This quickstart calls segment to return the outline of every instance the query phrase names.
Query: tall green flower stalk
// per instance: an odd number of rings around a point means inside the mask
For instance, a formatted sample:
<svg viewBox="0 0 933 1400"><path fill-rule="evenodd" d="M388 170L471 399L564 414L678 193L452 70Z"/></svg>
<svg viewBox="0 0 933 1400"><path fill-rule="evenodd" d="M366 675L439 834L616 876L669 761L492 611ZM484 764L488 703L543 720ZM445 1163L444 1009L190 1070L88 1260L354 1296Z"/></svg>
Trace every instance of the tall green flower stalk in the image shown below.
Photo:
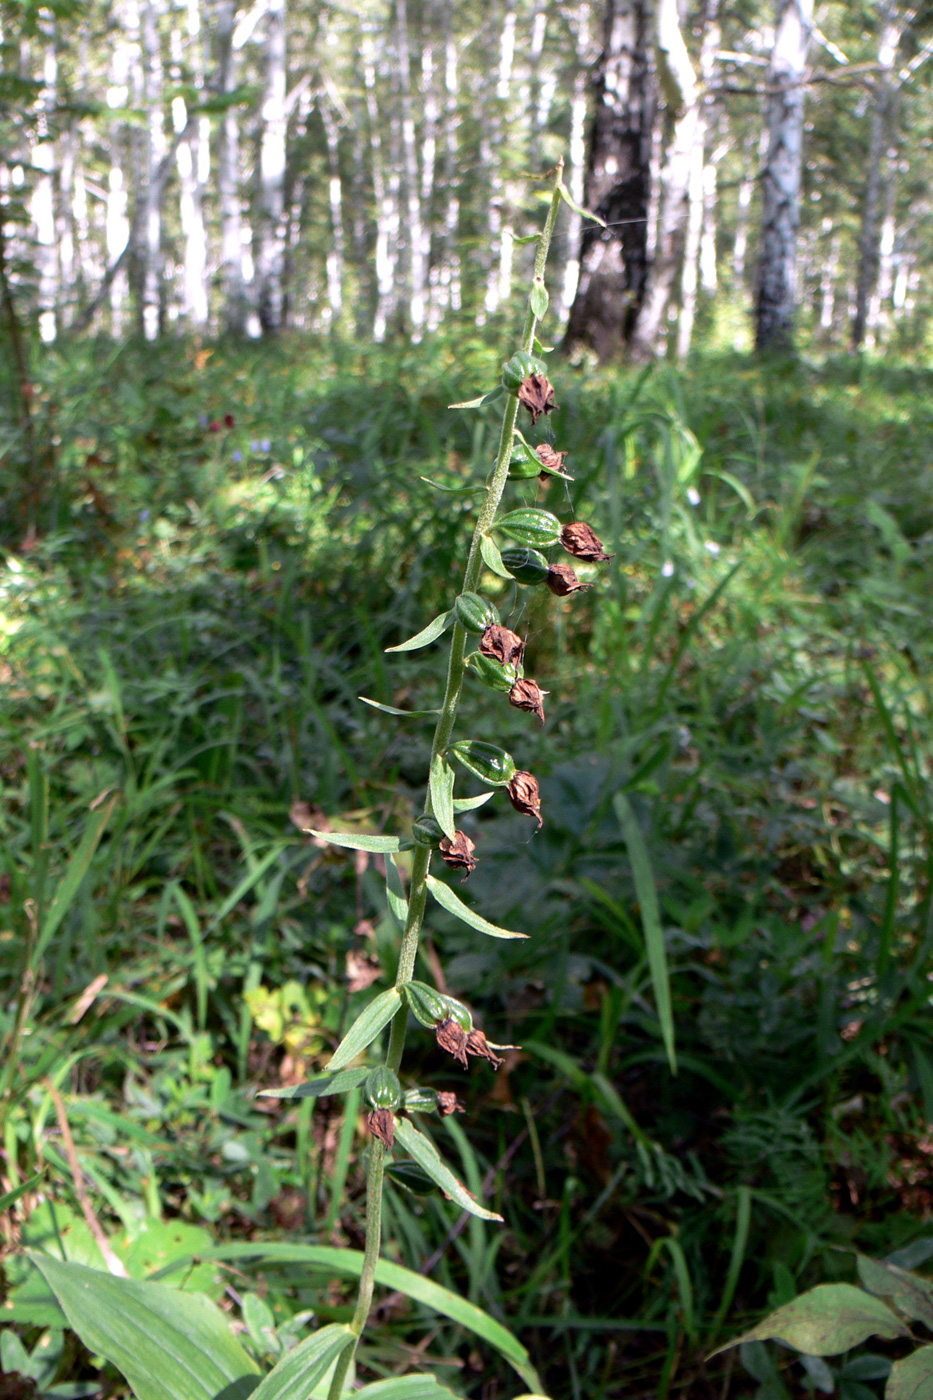
<svg viewBox="0 0 933 1400"><path fill-rule="evenodd" d="M387 1157L398 1140L419 1168L465 1209L486 1219L502 1219L475 1201L442 1161L432 1141L411 1122L411 1112L454 1112L456 1097L424 1088L402 1091L399 1075L410 1011L464 1067L471 1054L498 1066L500 1046L489 1044L465 1005L413 978L428 894L469 925L493 937L518 938L525 936L488 922L429 872L437 853L451 867L469 873L475 865L473 841L455 827L456 812L476 807L493 793L460 801L454 798L455 762L492 787L505 787L515 808L541 821L539 786L532 774L519 770L509 753L484 741L453 740L459 702L467 671L544 722L543 691L523 674L523 640L501 624L496 607L477 592L484 568L527 585L545 584L560 597L584 588L569 565L549 563L541 550L560 544L568 553L591 561L608 558L590 527L577 521L563 526L549 510L523 508L498 516L507 479L557 476L567 480L562 453L545 444L533 448L516 426L520 407L527 408L533 425L556 407L535 331L549 304L544 275L560 202L574 206L563 185L563 161L549 174L552 192L545 225L536 238L534 269L520 348L504 366L501 384L489 394L456 408L475 408L505 397L496 463L478 513L460 594L452 606L419 634L389 651L407 651L426 646L451 630L446 685L435 728L424 812L414 825L412 840L329 832L313 833L333 844L385 854L390 906L403 927L395 986L377 996L349 1029L322 1076L301 1088L304 1094L332 1094L364 1086L372 1138L367 1178L365 1249L357 1301L350 1327L352 1337L337 1361L329 1392L330 1400L340 1400L370 1311L381 1244L382 1199ZM387 1026L390 1030L384 1062L373 1069L352 1065ZM407 901L395 861L400 850L414 848ZM496 529L516 543L501 552L491 536ZM470 638L479 638L478 650L466 654Z"/></svg>

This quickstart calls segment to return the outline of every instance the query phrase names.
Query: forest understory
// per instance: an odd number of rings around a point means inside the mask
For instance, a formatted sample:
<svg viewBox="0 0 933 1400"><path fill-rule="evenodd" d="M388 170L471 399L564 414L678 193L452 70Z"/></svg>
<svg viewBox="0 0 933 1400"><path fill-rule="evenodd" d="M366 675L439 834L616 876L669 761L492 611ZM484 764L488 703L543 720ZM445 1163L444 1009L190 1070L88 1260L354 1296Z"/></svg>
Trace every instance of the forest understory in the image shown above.
<svg viewBox="0 0 933 1400"><path fill-rule="evenodd" d="M385 1256L476 1302L522 1340L553 1398L805 1396L816 1383L795 1352L757 1342L707 1361L715 1346L809 1285L854 1277L854 1251L920 1263L932 1254L933 1044L930 1028L930 581L933 522L931 372L909 364L848 359L770 363L708 353L683 370L561 367L560 433L577 507L615 555L544 629L535 594L485 573L482 588L536 648L538 678L551 692L540 833L518 816L479 810L463 819L482 859L464 898L533 936L523 944L481 940L439 910L424 946L422 971L515 1045L500 1071L453 1072L429 1038L412 1042L420 1082L458 1090L467 1116L443 1121L450 1156L506 1217L504 1228L463 1216L451 1202L387 1186ZM360 1101L257 1099L256 1089L297 1084L322 1067L356 1011L392 975L394 936L376 857L317 845L300 826L376 831L413 820L427 755L421 722L392 723L356 697L417 711L438 701L421 668L382 650L421 627L453 589L464 496L438 490L482 481L494 450L492 411L448 412L496 382L500 359L478 340L442 340L400 350L292 339L269 345L88 343L46 355L31 408L40 475L28 464L4 516L0 908L7 1064L3 1079L4 1189L28 1188L6 1214L0 1395L124 1396L124 1382L76 1343L21 1245L105 1267L99 1237L135 1278L189 1259L167 1279L218 1300L258 1359L275 1357L304 1324L345 1319L352 1287L315 1248L360 1247L364 1148L354 1134ZM367 1380L424 1366L462 1395L505 1400L516 1387L497 1348L397 1291L383 1292L360 1367ZM619 794L640 827L658 899L671 980L678 1073L668 1067L647 964L642 910L619 814ZM874 1395L902 1342L821 1363L842 1400ZM522 760L527 718L508 710L494 729ZM20 951L51 927L34 983L21 983ZM467 687L466 720L482 732L489 701ZM558 513L565 484L523 487ZM283 1242L309 1246L305 1261L275 1255Z"/></svg>

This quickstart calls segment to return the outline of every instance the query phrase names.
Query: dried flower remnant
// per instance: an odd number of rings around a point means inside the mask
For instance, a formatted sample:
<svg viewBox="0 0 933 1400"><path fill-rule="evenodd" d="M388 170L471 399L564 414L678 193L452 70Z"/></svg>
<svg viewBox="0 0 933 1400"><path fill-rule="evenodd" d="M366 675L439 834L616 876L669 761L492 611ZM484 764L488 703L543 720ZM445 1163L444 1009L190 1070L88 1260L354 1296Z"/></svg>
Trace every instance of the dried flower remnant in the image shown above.
<svg viewBox="0 0 933 1400"><path fill-rule="evenodd" d="M387 1148L392 1148L395 1140L395 1122L393 1114L390 1110L383 1108L377 1108L371 1112L368 1118L368 1126L373 1136L384 1143Z"/></svg>
<svg viewBox="0 0 933 1400"><path fill-rule="evenodd" d="M564 597L579 591L585 591L593 585L581 582L572 567L566 564L550 564L545 582L551 593L559 597Z"/></svg>
<svg viewBox="0 0 933 1400"><path fill-rule="evenodd" d="M509 703L514 707L535 714L543 726L545 722L543 703L543 697L549 693L542 690L536 681L520 679L515 682L509 692Z"/></svg>
<svg viewBox="0 0 933 1400"><path fill-rule="evenodd" d="M521 660L524 643L517 634L504 627L493 624L486 628L479 643L479 650L485 655L490 657L504 665L508 665Z"/></svg>
<svg viewBox="0 0 933 1400"><path fill-rule="evenodd" d="M438 1091L437 1096L437 1100L438 1110L441 1116L449 1116L455 1113L464 1113L464 1109L453 1092L445 1091Z"/></svg>
<svg viewBox="0 0 933 1400"><path fill-rule="evenodd" d="M466 1043L467 1054L486 1059L494 1069L498 1069L504 1062L501 1056L496 1055L493 1048L489 1043L482 1031L475 1029L469 1033Z"/></svg>
<svg viewBox="0 0 933 1400"><path fill-rule="evenodd" d="M543 482L548 481L550 474L554 472L565 475L564 459L567 455L567 451L557 451L547 443L537 445L535 450L538 460L550 471L543 471L539 476L539 480Z"/></svg>
<svg viewBox="0 0 933 1400"><path fill-rule="evenodd" d="M529 771L519 770L507 785L507 792L514 808L520 813L533 816L537 819L539 831L544 824L540 812L540 794L538 782Z"/></svg>
<svg viewBox="0 0 933 1400"><path fill-rule="evenodd" d="M461 831L457 830L453 842L446 835L439 841L439 847L443 861L452 869L465 871L464 880L475 870L477 863L474 853L475 849L475 843Z"/></svg>
<svg viewBox="0 0 933 1400"><path fill-rule="evenodd" d="M466 1052L467 1042L467 1035L462 1026L452 1018L448 1018L438 1024L435 1029L437 1042L440 1047L455 1058L465 1068L469 1067Z"/></svg>
<svg viewBox="0 0 933 1400"><path fill-rule="evenodd" d="M518 391L519 402L529 410L533 427L543 414L548 414L557 407L554 397L554 388L543 374L532 374L523 381Z"/></svg>
<svg viewBox="0 0 933 1400"><path fill-rule="evenodd" d="M615 556L605 553L602 542L589 525L582 522L575 522L564 526L561 532L560 542L565 550L575 557L591 562L604 562Z"/></svg>

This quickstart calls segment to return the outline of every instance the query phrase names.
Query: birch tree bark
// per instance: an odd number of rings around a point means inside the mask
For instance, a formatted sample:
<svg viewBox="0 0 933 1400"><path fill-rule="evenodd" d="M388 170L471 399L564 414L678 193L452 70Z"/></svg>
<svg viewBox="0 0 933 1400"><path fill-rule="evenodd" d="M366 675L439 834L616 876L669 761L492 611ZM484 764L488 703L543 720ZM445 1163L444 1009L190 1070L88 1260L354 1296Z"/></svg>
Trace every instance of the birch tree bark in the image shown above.
<svg viewBox="0 0 933 1400"><path fill-rule="evenodd" d="M221 125L218 158L218 196L221 230L222 321L228 331L238 336L245 333L248 307L243 260L242 220L239 181L239 117L236 105L231 101L225 108ZM217 13L217 24L220 90L229 100L235 92L238 84L238 48L235 42L236 0L220 0Z"/></svg>
<svg viewBox="0 0 933 1400"><path fill-rule="evenodd" d="M488 231L492 255L489 259L484 307L485 314L495 314L503 298L503 283L510 274L511 236L505 237L503 168L502 164L504 121L510 89L515 46L515 0L506 0L499 37L495 90L484 105L489 114L484 123L481 144L481 165L489 174Z"/></svg>
<svg viewBox="0 0 933 1400"><path fill-rule="evenodd" d="M704 225L707 215L706 182L708 169L715 175L715 166L706 159L712 99L709 90L715 66L715 55L720 46L721 29L718 20L718 0L708 0L700 60L700 77L703 89L699 98L687 190L688 213L681 283L681 303L677 331L677 359L684 360L690 348L696 312L700 257ZM715 282L715 256L713 277Z"/></svg>
<svg viewBox="0 0 933 1400"><path fill-rule="evenodd" d="M424 254L424 233L418 173L418 158L411 81L407 9L406 0L396 0L396 40L401 102L401 116L407 220L405 243L408 251L409 315L413 341L420 341L426 318L427 263Z"/></svg>
<svg viewBox="0 0 933 1400"><path fill-rule="evenodd" d="M30 204L36 239L36 267L38 279L39 330L43 342L53 342L57 333L56 315L60 280L59 271L55 200L56 149L50 125L50 117L55 107L58 70L54 21L47 14L43 19L44 39L43 49L42 88L38 106L38 139L32 150L32 164L36 172Z"/></svg>
<svg viewBox="0 0 933 1400"><path fill-rule="evenodd" d="M799 228L806 59L813 17L813 0L780 0L769 75L769 95L767 113L768 149L762 175L762 224L755 310L755 349L787 352L793 349L795 266L797 232Z"/></svg>
<svg viewBox="0 0 933 1400"><path fill-rule="evenodd" d="M274 334L283 326L285 256L286 252L285 193L287 118L286 105L286 0L268 0L266 8L266 30L267 38L265 88L262 115L263 124L260 153L260 219L257 267L257 309L263 333Z"/></svg>
<svg viewBox="0 0 933 1400"><path fill-rule="evenodd" d="M339 322L343 308L344 244L342 182L340 173L339 150L339 126L336 112L326 93L321 96L319 107L326 140L328 161L328 198L331 222L331 242L326 259L326 271L328 294L328 323L333 326Z"/></svg>
<svg viewBox="0 0 933 1400"><path fill-rule="evenodd" d="M382 139L381 119L377 98L375 48L371 23L364 19L362 24L361 51L368 121L373 190L376 209L376 258L377 303L372 336L378 343L384 340L389 325L394 318L396 306L395 278L399 225L397 190L386 177Z"/></svg>
<svg viewBox="0 0 933 1400"><path fill-rule="evenodd" d="M459 250L460 197L459 192L458 107L458 58L456 41L452 31L450 7L444 6L444 98L443 123L445 203L442 244L434 314L430 328L436 329L446 309L459 311L461 307L461 280Z"/></svg>
<svg viewBox="0 0 933 1400"><path fill-rule="evenodd" d="M630 337L643 299L647 275L647 238L650 192L651 148L656 102L648 49L649 11L645 0L607 0L604 12L603 50L596 66L594 113L587 162L584 203L611 226L603 229L588 220L583 226L579 247L579 280L566 331L566 343L590 345L602 361L612 357Z"/></svg>
<svg viewBox="0 0 933 1400"><path fill-rule="evenodd" d="M155 173L165 154L166 144L162 104L163 72L156 0L145 0L141 16L141 39L145 104L148 111L142 250L142 318L143 334L147 340L154 340L163 332L165 322L162 271L162 226L161 191L156 188Z"/></svg>
<svg viewBox="0 0 933 1400"><path fill-rule="evenodd" d="M869 308L879 269L879 226L881 222L881 207L892 184L894 162L888 157L895 124L895 94L891 80L903 25L894 5L887 5L883 14L878 57L878 69L872 106L867 171L859 241L859 260L856 284L856 303L851 335L852 348L857 350L864 340L869 321Z"/></svg>
<svg viewBox="0 0 933 1400"><path fill-rule="evenodd" d="M697 136L701 119L701 90L681 30L676 0L658 0L655 23L655 47L659 76L667 101L673 124L661 174L657 240L644 298L630 342L633 358L646 359L661 351L674 289L681 271L689 212L691 172L696 162Z"/></svg>

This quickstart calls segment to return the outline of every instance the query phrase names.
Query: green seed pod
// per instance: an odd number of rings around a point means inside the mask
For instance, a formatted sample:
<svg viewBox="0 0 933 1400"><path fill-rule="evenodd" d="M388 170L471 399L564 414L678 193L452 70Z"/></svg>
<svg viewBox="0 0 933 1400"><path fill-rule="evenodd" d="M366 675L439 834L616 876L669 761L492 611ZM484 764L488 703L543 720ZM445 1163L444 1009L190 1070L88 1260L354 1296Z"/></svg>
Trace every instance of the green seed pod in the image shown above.
<svg viewBox="0 0 933 1400"><path fill-rule="evenodd" d="M423 982L412 981L400 989L405 997L414 1016L423 1026L433 1029L451 1015L447 1004L448 999Z"/></svg>
<svg viewBox="0 0 933 1400"><path fill-rule="evenodd" d="M365 1082L364 1090L367 1101L372 1108L394 1110L399 1106L402 1100L401 1085L395 1072L383 1065L373 1069Z"/></svg>
<svg viewBox="0 0 933 1400"><path fill-rule="evenodd" d="M502 665L492 658L476 650L465 658L465 665L481 683L498 692L507 693L512 687L516 680L520 679L523 667L513 665Z"/></svg>
<svg viewBox="0 0 933 1400"><path fill-rule="evenodd" d="M525 351L521 351L513 355L509 361L503 365L502 382L505 388L511 393L517 395L522 382L531 375L546 375L547 368L543 361Z"/></svg>
<svg viewBox="0 0 933 1400"><path fill-rule="evenodd" d="M529 479L539 476L542 470L542 464L533 451L521 441L515 441L510 457L509 479Z"/></svg>
<svg viewBox="0 0 933 1400"><path fill-rule="evenodd" d="M435 817L428 814L423 814L414 821L412 828L412 838L415 844L424 848L433 849L437 848L444 833Z"/></svg>
<svg viewBox="0 0 933 1400"><path fill-rule="evenodd" d="M438 1193L439 1189L433 1180L421 1166L412 1159L404 1159L385 1163L385 1173L392 1181L418 1196L427 1196Z"/></svg>
<svg viewBox="0 0 933 1400"><path fill-rule="evenodd" d="M544 548L557 543L561 535L561 526L557 519L551 512L536 508L520 508L504 515L495 522L495 528L502 530L520 544L534 548Z"/></svg>
<svg viewBox="0 0 933 1400"><path fill-rule="evenodd" d="M548 576L549 566L544 556L537 551L526 546L517 546L507 548L501 552L503 564L518 582L527 585L534 585L544 583Z"/></svg>
<svg viewBox="0 0 933 1400"><path fill-rule="evenodd" d="M405 1091L403 1098L403 1107L406 1112L433 1112L437 1110L438 1102L438 1094L435 1089L417 1087Z"/></svg>
<svg viewBox="0 0 933 1400"><path fill-rule="evenodd" d="M500 621L499 613L492 603L475 593L467 592L457 597L454 604L454 612L457 620L469 633L480 635L491 625L499 625Z"/></svg>
<svg viewBox="0 0 933 1400"><path fill-rule="evenodd" d="M511 755L497 746L482 741L464 740L453 745L447 750L447 754L454 757L472 774L488 785L497 786L506 786L512 779L517 771L517 767Z"/></svg>
<svg viewBox="0 0 933 1400"><path fill-rule="evenodd" d="M452 997L443 995L446 1013L445 1019L455 1021L467 1034L473 1030L473 1021L471 1013L465 1005Z"/></svg>

